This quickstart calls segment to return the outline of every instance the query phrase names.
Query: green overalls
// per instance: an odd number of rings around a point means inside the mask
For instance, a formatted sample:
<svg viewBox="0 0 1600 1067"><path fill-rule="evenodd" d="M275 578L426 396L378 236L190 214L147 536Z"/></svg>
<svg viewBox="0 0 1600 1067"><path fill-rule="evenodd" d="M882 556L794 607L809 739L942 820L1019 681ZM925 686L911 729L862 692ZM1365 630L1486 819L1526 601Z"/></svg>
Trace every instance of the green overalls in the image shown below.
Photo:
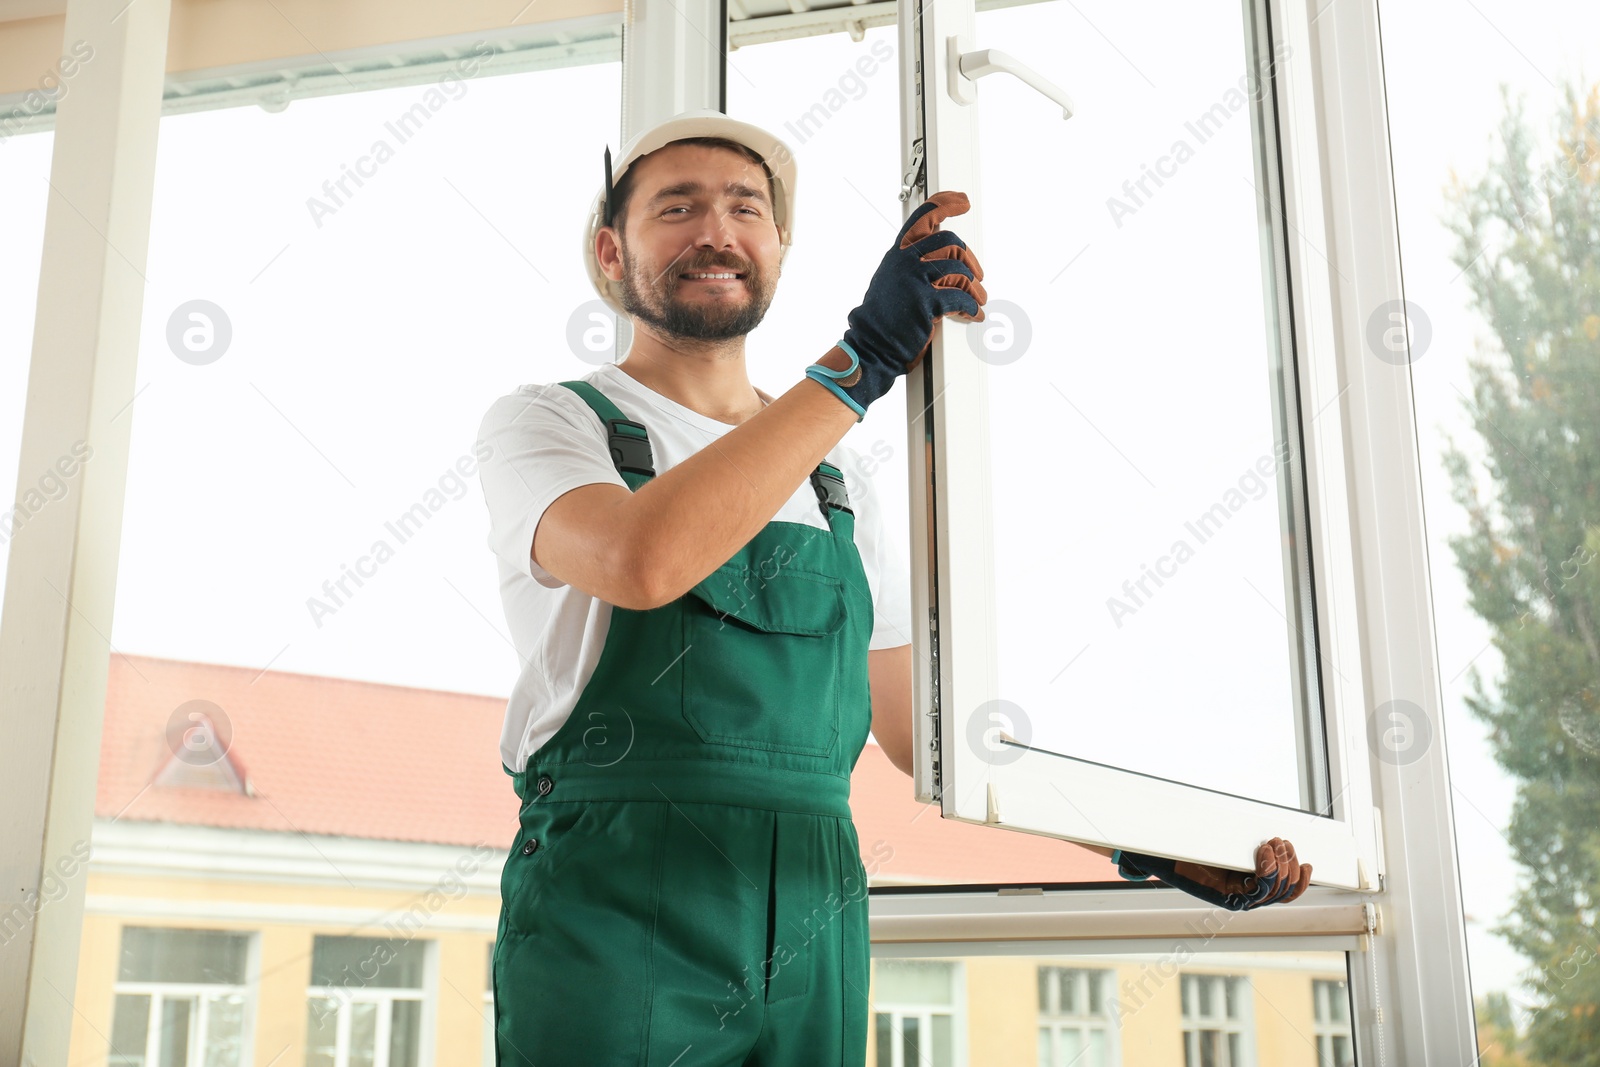
<svg viewBox="0 0 1600 1067"><path fill-rule="evenodd" d="M598 665L567 720L512 778L521 801L520 827L501 876L502 907L493 960L497 1065L628 1067L862 1067L865 1058L869 952L866 875L848 801L851 773L871 728L868 659L873 607L839 470L823 462L810 477L830 529L774 519L712 575L673 602L643 612L614 606ZM654 475L647 433L587 382L567 381L607 426L616 467L633 491Z"/></svg>

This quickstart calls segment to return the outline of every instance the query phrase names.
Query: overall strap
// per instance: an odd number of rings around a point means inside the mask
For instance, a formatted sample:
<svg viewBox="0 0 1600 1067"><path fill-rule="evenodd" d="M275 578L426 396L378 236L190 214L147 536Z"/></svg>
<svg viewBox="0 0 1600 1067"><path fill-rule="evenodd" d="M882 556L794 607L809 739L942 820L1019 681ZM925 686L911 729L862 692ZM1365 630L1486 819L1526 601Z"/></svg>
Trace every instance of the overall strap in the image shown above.
<svg viewBox="0 0 1600 1067"><path fill-rule="evenodd" d="M627 419L615 404L589 383L580 379L558 383L574 391L596 414L607 428L610 452L619 473L631 489L635 490L655 475L652 452L646 429L642 424ZM824 517L834 534L853 541L854 511L850 508L846 484L839 468L823 460L809 477Z"/></svg>
<svg viewBox="0 0 1600 1067"><path fill-rule="evenodd" d="M832 533L847 540L853 541L854 512L850 507L845 481L839 468L823 460L809 478L819 501L819 505Z"/></svg>
<svg viewBox="0 0 1600 1067"><path fill-rule="evenodd" d="M655 475L652 452L646 428L641 424L627 419L616 405L590 384L581 380L573 380L559 383L575 392L597 415L606 426L609 442L609 450L618 471L630 489L635 491Z"/></svg>

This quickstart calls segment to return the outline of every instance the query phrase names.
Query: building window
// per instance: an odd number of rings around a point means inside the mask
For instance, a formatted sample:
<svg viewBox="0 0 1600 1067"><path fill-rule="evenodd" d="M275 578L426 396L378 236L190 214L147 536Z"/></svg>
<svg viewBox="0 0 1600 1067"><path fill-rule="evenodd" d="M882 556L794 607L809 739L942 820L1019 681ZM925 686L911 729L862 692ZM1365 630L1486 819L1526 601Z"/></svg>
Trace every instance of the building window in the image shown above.
<svg viewBox="0 0 1600 1067"><path fill-rule="evenodd" d="M1185 1067L1247 1067L1251 1063L1248 1036L1248 1014L1246 1002L1250 989L1248 979L1242 977L1188 974L1181 978L1182 1017L1184 1030Z"/></svg>
<svg viewBox="0 0 1600 1067"><path fill-rule="evenodd" d="M1353 1067L1354 1063L1352 1033L1350 1023L1348 984L1342 980L1314 979L1312 983L1314 1006L1314 1025L1319 1067Z"/></svg>
<svg viewBox="0 0 1600 1067"><path fill-rule="evenodd" d="M884 959L874 961L873 1001L877 1067L956 1067L956 981L958 962Z"/></svg>
<svg viewBox="0 0 1600 1067"><path fill-rule="evenodd" d="M308 990L308 1009L306 1067L419 1067L427 944L419 941L397 943L385 938L316 936L313 948L311 985Z"/></svg>
<svg viewBox="0 0 1600 1067"><path fill-rule="evenodd" d="M1109 971L1051 966L1041 966L1038 970L1039 1018L1038 1047L1040 1067L1114 1067L1107 992L1112 988Z"/></svg>
<svg viewBox="0 0 1600 1067"><path fill-rule="evenodd" d="M234 1067L244 1062L249 1002L246 975L251 935L213 930L125 927L122 931L108 1067Z"/></svg>

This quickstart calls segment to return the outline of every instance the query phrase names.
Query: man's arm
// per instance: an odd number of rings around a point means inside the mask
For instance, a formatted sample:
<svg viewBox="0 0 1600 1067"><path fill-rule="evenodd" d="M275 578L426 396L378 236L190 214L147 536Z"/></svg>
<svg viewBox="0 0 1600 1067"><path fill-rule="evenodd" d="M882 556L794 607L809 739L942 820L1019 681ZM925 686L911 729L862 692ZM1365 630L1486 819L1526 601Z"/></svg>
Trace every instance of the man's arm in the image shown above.
<svg viewBox="0 0 1600 1067"><path fill-rule="evenodd" d="M533 559L554 576L590 595L630 610L658 608L684 594L754 538L857 421L856 413L818 382L807 376L757 414L685 460L648 481L635 492L613 484L589 484L566 492L547 507L537 526L531 548ZM849 357L836 347L828 353L848 365Z"/></svg>
<svg viewBox="0 0 1600 1067"><path fill-rule="evenodd" d="M912 647L909 643L901 646L868 651L872 715L871 733L893 765L907 775L913 775L913 710Z"/></svg>

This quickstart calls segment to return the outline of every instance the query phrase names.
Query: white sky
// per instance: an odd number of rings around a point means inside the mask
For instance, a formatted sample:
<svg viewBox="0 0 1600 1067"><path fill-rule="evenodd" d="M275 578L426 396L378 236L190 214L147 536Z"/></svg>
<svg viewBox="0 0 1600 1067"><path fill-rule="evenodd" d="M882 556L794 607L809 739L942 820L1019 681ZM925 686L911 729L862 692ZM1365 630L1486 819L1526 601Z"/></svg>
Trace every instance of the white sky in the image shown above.
<svg viewBox="0 0 1600 1067"><path fill-rule="evenodd" d="M128 652L504 696L515 677L476 478L450 482L490 401L520 384L582 376L593 366L568 346L568 324L594 296L578 260L582 220L600 180L603 144L618 152L619 64L611 64L470 80L318 227L306 202L362 156L427 89L415 87L296 102L280 115L246 107L165 119L162 128L113 646ZM1033 334L1024 355L991 371L998 455L1009 457L994 486L1002 603L1002 686L1044 746L1288 804L1296 798L1275 490L1239 509L1224 533L1202 546L1183 530L1272 448L1266 325L1246 114L1201 144L1184 124L1223 99L1245 68L1237 4L1171 5L1158 26L1140 8L1074 0L982 15L977 45L1008 50L1069 91L1079 108L1070 122L1021 84L997 76L981 82L983 235L949 224L981 250L991 299L1018 306ZM1445 538L1464 528L1439 460L1447 435L1475 447L1460 411L1468 353L1487 330L1471 312L1440 221L1447 172L1478 173L1500 114L1499 82L1525 93L1540 135L1562 79L1599 69L1600 13L1587 5L1441 0L1382 8L1407 295L1433 323L1432 346L1414 366L1440 655L1475 987L1511 988L1522 963L1487 927L1507 911L1517 872L1502 834L1514 794L1461 701L1469 662L1493 680L1500 667L1484 626L1470 611ZM782 393L835 341L899 225L896 73L892 27L853 43L844 35L744 48L729 55L729 111L785 137L800 164L796 243L768 318L748 341L752 380ZM31 337L50 135L0 142L0 201L8 205L0 257L0 485L11 498ZM906 526L904 414L898 389L848 439L870 457L895 531ZM220 305L232 324L229 351L203 367L176 359L165 341L172 311L196 298ZM1105 602L1183 536L1197 551L1146 605L1116 626ZM398 552L319 628L306 602L382 537ZM1182 138L1197 149L1165 186L1118 225L1105 203ZM442 485L448 502L403 546L384 525ZM793 124L818 102L838 110L807 138ZM852 76L865 55L878 69Z"/></svg>

